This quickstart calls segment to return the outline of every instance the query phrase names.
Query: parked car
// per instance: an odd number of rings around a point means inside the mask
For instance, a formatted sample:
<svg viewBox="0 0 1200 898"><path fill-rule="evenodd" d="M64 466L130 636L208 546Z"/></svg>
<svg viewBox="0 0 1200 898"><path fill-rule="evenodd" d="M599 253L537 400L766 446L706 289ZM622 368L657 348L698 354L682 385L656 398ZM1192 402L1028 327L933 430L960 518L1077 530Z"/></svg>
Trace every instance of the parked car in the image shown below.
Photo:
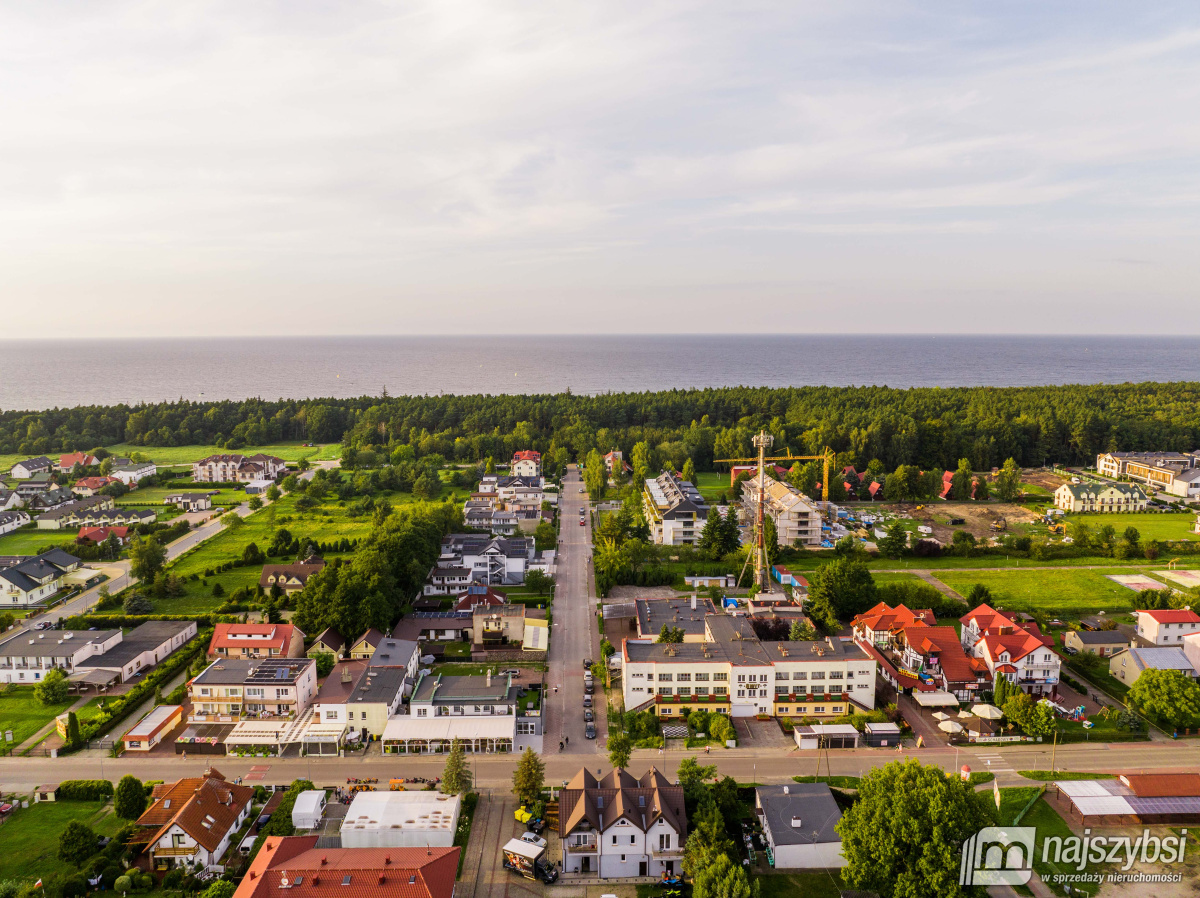
<svg viewBox="0 0 1200 898"><path fill-rule="evenodd" d="M595 716L593 709L585 709L584 711L583 718L585 722L592 722Z"/></svg>
<svg viewBox="0 0 1200 898"><path fill-rule="evenodd" d="M584 659L583 663L583 667L585 672L589 672L591 668L593 663L592 659L588 658L589 659Z"/></svg>
<svg viewBox="0 0 1200 898"><path fill-rule="evenodd" d="M526 842L535 845L540 848L547 848L547 841L539 836L535 833L526 831L520 838Z"/></svg>
<svg viewBox="0 0 1200 898"><path fill-rule="evenodd" d="M589 695L593 694L594 690L594 686L593 681L589 680L584 683L585 693Z"/></svg>
<svg viewBox="0 0 1200 898"><path fill-rule="evenodd" d="M521 672L519 669L510 668L499 671L499 676L520 676Z"/></svg>
<svg viewBox="0 0 1200 898"><path fill-rule="evenodd" d="M49 629L53 627L53 623L50 621L42 621L37 623L34 627L34 629L40 631Z"/></svg>
<svg viewBox="0 0 1200 898"><path fill-rule="evenodd" d="M585 738L590 739L596 739L596 728L594 723L588 722L585 728Z"/></svg>
<svg viewBox="0 0 1200 898"><path fill-rule="evenodd" d="M257 820L255 826L257 831L261 831L264 826L270 821L272 814L262 814Z"/></svg>
<svg viewBox="0 0 1200 898"><path fill-rule="evenodd" d="M593 700L591 695L585 695L583 699L583 708L593 708Z"/></svg>

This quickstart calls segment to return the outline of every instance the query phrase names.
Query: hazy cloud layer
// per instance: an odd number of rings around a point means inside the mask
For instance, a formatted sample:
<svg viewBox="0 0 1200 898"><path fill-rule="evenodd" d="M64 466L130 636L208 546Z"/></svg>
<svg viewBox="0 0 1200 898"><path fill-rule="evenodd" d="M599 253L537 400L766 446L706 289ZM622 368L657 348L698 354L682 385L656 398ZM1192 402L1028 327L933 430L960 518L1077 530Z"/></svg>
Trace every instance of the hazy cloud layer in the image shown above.
<svg viewBox="0 0 1200 898"><path fill-rule="evenodd" d="M378 333L546 331L1074 331L1199 333L1200 7L1190 4L623 3L235 3L143 2L5 4L0 11L0 278L7 336L265 333Z"/></svg>

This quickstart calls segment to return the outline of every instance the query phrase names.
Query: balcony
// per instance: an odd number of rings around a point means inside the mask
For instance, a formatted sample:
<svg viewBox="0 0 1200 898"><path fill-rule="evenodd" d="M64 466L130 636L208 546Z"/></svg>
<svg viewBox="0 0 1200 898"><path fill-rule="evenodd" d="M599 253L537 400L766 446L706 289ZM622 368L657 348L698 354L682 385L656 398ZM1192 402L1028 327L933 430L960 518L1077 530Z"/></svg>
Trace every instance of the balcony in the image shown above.
<svg viewBox="0 0 1200 898"><path fill-rule="evenodd" d="M152 854L156 857L193 857L197 852L199 845L193 845L191 846L181 846L159 847L152 849Z"/></svg>
<svg viewBox="0 0 1200 898"><path fill-rule="evenodd" d="M649 850L649 854L656 858L669 859L682 857L684 853L682 846L678 846L666 848L656 848L651 846Z"/></svg>
<svg viewBox="0 0 1200 898"><path fill-rule="evenodd" d="M598 840L594 839L586 839L579 842L571 842L566 847L568 854L591 853L596 853L598 850Z"/></svg>

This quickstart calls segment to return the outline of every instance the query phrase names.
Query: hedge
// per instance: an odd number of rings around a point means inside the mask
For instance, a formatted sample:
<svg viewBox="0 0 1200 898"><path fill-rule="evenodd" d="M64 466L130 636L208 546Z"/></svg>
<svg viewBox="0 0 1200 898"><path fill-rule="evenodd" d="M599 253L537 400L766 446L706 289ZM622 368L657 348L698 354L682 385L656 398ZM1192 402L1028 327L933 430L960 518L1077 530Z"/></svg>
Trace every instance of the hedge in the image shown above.
<svg viewBox="0 0 1200 898"><path fill-rule="evenodd" d="M209 629L200 632L193 640L156 667L128 692L109 701L101 714L81 728L81 745L64 746L63 752L78 750L85 743L106 733L146 702L154 700L157 690L181 671L186 670L193 660L206 652L212 633Z"/></svg>
<svg viewBox="0 0 1200 898"><path fill-rule="evenodd" d="M85 630L90 627L105 628L111 629L115 627L130 628L152 621L195 621L199 628L214 627L216 623L236 623L241 621L241 617L220 615L211 613L205 614L179 615L153 613L144 615L81 615L70 618L63 622L63 629Z"/></svg>
<svg viewBox="0 0 1200 898"><path fill-rule="evenodd" d="M68 780L60 783L57 793L57 800L94 801L112 798L114 794L114 787L111 781L103 780Z"/></svg>

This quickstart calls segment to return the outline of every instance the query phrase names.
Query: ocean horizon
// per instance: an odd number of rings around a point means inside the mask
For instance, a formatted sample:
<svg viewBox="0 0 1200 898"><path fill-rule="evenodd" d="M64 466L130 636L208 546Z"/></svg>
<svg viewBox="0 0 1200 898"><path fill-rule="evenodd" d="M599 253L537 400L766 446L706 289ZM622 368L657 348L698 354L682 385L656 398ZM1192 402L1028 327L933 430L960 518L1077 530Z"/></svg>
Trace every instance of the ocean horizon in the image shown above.
<svg viewBox="0 0 1200 898"><path fill-rule="evenodd" d="M470 337L448 336L281 337L18 340L0 341L0 353L7 363L0 384L0 410L36 410L83 405L114 405L183 400L348 398L367 395L516 394L633 392L731 386L820 386L959 387L1200 381L1200 337L964 335L721 335L621 336L537 335Z"/></svg>

